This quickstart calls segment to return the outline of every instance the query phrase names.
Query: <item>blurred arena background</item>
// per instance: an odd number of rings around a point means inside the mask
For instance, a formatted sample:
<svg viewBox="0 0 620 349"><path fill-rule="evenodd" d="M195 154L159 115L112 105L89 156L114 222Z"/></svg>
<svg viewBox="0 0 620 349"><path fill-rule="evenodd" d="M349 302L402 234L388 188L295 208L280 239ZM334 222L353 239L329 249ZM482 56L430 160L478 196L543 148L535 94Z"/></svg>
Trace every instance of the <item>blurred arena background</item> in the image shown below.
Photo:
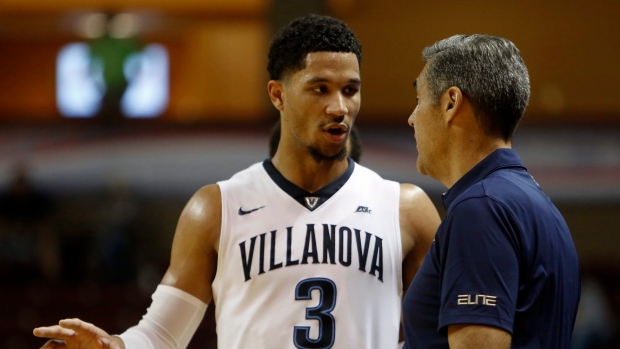
<svg viewBox="0 0 620 349"><path fill-rule="evenodd" d="M357 120L362 140L362 163L390 179L415 183L427 191L441 212L442 184L416 173L413 131L405 122L416 104L412 83L422 67L421 48L454 34L484 33L507 37L519 47L530 71L532 93L530 105L513 142L534 177L560 208L572 231L582 263L584 281L581 308L575 332L574 348L620 348L618 317L620 313L620 103L619 92L620 2L603 0L527 2L446 2L347 0L54 0L4 0L0 1L0 321L0 348L37 348L45 342L32 336L33 327L51 324L64 317L80 317L114 334L137 322L149 304L151 294L167 266L176 221L186 201L200 186L224 179L268 155L268 132L278 116L266 95L266 51L274 29L300 15L313 12L333 15L348 22L364 45L362 108ZM189 348L216 348L212 304Z"/></svg>

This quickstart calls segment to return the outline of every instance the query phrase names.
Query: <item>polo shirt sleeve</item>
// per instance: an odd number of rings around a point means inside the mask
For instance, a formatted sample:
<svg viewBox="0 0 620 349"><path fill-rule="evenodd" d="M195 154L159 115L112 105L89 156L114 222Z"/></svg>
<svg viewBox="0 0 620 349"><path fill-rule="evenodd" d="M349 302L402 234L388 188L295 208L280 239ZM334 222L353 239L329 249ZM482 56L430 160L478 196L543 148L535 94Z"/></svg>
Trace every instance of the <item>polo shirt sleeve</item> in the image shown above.
<svg viewBox="0 0 620 349"><path fill-rule="evenodd" d="M465 199L457 204L449 211L444 223L446 224L445 235L440 237L439 255L441 284L440 291L441 301L439 319L439 332L447 333L447 326L454 324L477 324L497 327L512 333L518 289L519 267L518 240L513 221L503 206L487 196Z"/></svg>

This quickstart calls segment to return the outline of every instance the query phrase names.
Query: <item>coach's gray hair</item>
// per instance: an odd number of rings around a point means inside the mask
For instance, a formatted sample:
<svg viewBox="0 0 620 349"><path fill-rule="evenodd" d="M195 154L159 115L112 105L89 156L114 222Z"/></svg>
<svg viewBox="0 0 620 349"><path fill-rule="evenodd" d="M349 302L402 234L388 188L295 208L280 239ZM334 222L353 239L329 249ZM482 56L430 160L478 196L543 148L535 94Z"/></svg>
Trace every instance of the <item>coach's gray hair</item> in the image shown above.
<svg viewBox="0 0 620 349"><path fill-rule="evenodd" d="M437 104L442 93L452 86L460 88L464 95L472 102L477 116L489 134L501 136L506 140L510 139L529 102L530 86L528 71L518 49L511 41L500 37L476 34L468 36L464 35L458 35L439 41L423 50L422 57L427 64L425 75L433 102Z"/></svg>

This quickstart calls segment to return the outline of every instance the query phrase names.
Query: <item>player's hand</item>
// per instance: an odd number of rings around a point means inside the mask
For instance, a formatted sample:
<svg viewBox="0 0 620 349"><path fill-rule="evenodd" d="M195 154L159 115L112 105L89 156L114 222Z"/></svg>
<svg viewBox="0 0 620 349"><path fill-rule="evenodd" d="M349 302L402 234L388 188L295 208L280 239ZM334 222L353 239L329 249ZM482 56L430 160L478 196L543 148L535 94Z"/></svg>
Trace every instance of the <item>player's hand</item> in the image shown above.
<svg viewBox="0 0 620 349"><path fill-rule="evenodd" d="M67 319L59 321L59 325L35 328L33 334L38 337L45 338L51 338L40 349L125 349L121 339L120 338L111 336L103 330L91 324L78 319Z"/></svg>

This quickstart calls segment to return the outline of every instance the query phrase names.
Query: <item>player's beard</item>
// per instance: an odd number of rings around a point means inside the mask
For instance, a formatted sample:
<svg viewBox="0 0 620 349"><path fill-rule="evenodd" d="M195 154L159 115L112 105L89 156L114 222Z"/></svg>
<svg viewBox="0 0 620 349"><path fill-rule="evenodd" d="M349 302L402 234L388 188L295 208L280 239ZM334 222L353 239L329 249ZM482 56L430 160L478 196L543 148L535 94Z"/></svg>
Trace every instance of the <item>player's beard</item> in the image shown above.
<svg viewBox="0 0 620 349"><path fill-rule="evenodd" d="M340 151L333 155L326 155L319 149L309 145L308 149L311 155L316 162L335 161L333 162L340 161L346 158L347 154L347 147L345 146L340 149Z"/></svg>

